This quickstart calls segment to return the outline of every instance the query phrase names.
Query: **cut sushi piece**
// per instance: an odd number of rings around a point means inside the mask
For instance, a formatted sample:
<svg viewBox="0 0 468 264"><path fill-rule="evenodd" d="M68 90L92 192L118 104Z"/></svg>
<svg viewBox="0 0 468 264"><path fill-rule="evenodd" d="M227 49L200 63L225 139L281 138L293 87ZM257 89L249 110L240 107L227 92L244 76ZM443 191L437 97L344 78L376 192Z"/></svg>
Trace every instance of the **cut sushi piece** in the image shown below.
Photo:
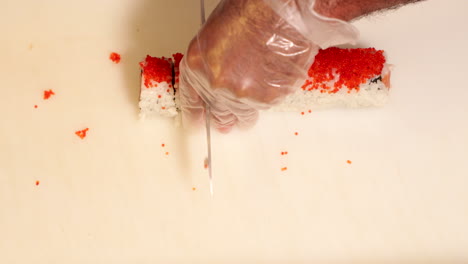
<svg viewBox="0 0 468 264"><path fill-rule="evenodd" d="M177 115L177 111L176 104L174 99L175 93L173 86L173 66L172 59L152 57L148 55L144 61L140 63L142 72L141 77L140 100L139 104L140 110L140 117L144 118L154 116L160 116L173 117Z"/></svg>
<svg viewBox="0 0 468 264"><path fill-rule="evenodd" d="M386 59L383 51L372 48L360 49L342 49L333 47L324 50L320 50L308 72L308 77L302 85L296 88L296 92L288 96L279 105L275 105L271 110L276 111L299 111L310 108L315 109L335 107L346 107L353 108L377 106L383 106L388 100L390 85L390 65L386 64Z"/></svg>

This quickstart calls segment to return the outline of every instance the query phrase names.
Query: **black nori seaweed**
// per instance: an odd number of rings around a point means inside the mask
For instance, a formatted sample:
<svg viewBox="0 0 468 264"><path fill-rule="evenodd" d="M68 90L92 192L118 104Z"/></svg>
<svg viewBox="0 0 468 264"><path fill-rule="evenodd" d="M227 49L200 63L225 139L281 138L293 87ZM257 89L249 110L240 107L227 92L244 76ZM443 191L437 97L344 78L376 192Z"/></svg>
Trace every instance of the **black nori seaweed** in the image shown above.
<svg viewBox="0 0 468 264"><path fill-rule="evenodd" d="M377 82L382 81L382 76L379 76L375 78L370 80L370 83L379 83Z"/></svg>

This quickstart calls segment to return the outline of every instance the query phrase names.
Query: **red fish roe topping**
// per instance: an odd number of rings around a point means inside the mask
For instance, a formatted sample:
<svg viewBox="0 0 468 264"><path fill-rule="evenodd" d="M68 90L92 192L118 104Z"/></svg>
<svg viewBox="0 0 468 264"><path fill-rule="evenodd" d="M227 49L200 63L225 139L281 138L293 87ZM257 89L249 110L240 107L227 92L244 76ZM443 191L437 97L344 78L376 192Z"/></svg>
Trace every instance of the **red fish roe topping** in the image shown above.
<svg viewBox="0 0 468 264"><path fill-rule="evenodd" d="M40 181L37 180L35 183L36 186L39 186L40 182Z"/></svg>
<svg viewBox="0 0 468 264"><path fill-rule="evenodd" d="M171 153L167 152L166 151L165 155L169 155Z"/></svg>
<svg viewBox="0 0 468 264"><path fill-rule="evenodd" d="M352 161L351 160L347 160L348 165L349 164L352 164Z"/></svg>
<svg viewBox="0 0 468 264"><path fill-rule="evenodd" d="M376 50L375 48L357 49L342 49L334 47L320 51L315 58L314 63L308 71L309 78L302 87L303 90L320 90L321 93L327 93L331 94L339 91L344 86L351 90L354 89L359 91L359 86L372 78L380 75L386 60L382 50ZM333 87L329 87L326 83L334 80L336 76L339 76L338 80L334 83Z"/></svg>
<svg viewBox="0 0 468 264"><path fill-rule="evenodd" d="M197 190L195 186L194 188L193 186L192 191L196 191Z"/></svg>
<svg viewBox="0 0 468 264"><path fill-rule="evenodd" d="M34 105L34 109L35 107L37 110L38 106L39 105Z"/></svg>
<svg viewBox="0 0 468 264"><path fill-rule="evenodd" d="M287 170L287 167L283 167L282 169L281 167L281 171L283 171L283 172Z"/></svg>
<svg viewBox="0 0 468 264"><path fill-rule="evenodd" d="M295 132L295 135L298 136L300 134L297 132Z"/></svg>
<svg viewBox="0 0 468 264"><path fill-rule="evenodd" d="M176 53L172 55L172 56L174 60L174 66L178 68L182 59L185 56L181 53Z"/></svg>
<svg viewBox="0 0 468 264"><path fill-rule="evenodd" d="M47 90L49 91L44 91L44 97L43 95L44 100L45 100L49 99L52 95L56 95L55 94L52 90Z"/></svg>
<svg viewBox="0 0 468 264"><path fill-rule="evenodd" d="M165 144L160 145L163 147L165 147Z"/></svg>
<svg viewBox="0 0 468 264"><path fill-rule="evenodd" d="M89 132L89 128L86 128L86 129L78 131L75 132L76 135L82 139L84 139L87 135L88 130Z"/></svg>
<svg viewBox="0 0 468 264"><path fill-rule="evenodd" d="M117 53L113 52L112 52L109 57L109 59L113 61L114 63L118 64L121 60L121 55Z"/></svg>
<svg viewBox="0 0 468 264"><path fill-rule="evenodd" d="M312 113L312 110L308 110L308 113Z"/></svg>
<svg viewBox="0 0 468 264"><path fill-rule="evenodd" d="M176 84L179 83L179 77L180 73L179 68L180 63L184 55L181 53L177 53L172 55L174 59L175 78L175 82Z"/></svg>
<svg viewBox="0 0 468 264"><path fill-rule="evenodd" d="M169 60L163 57L162 58L152 57L148 55L144 62L140 62L140 66L143 71L143 76L145 79L145 86L150 89L152 82L158 83L163 82L172 83L172 68L171 64Z"/></svg>

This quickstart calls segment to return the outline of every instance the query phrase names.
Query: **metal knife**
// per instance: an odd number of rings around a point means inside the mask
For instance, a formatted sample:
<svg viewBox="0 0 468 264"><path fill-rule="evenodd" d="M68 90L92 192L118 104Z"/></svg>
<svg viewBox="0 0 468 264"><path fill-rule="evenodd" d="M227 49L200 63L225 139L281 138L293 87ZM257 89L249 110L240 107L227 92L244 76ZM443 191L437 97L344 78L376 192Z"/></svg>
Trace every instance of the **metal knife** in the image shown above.
<svg viewBox="0 0 468 264"><path fill-rule="evenodd" d="M211 196L213 196L213 184L212 163L211 142L211 123L210 125L211 117L211 110L209 104L205 102L205 122L206 126L207 148L208 154L207 158L207 162L209 174L209 178L210 192ZM204 0L200 0L201 21L201 25L202 27L205 23L206 19L205 10Z"/></svg>

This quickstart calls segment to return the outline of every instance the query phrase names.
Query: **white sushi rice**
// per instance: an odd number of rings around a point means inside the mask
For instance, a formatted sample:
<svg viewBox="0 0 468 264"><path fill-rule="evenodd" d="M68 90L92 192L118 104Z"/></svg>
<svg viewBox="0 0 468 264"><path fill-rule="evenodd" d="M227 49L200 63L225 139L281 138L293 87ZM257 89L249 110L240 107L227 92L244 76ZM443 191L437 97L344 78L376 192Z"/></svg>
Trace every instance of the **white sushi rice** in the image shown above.
<svg viewBox="0 0 468 264"><path fill-rule="evenodd" d="M145 85L145 79L143 75L142 77L140 99L139 105L140 109L140 118L144 119L150 117L159 116L170 117L174 117L178 115L176 104L174 98L175 94L171 84L164 82L156 82L152 81L148 89ZM158 98L160 94L161 98Z"/></svg>

